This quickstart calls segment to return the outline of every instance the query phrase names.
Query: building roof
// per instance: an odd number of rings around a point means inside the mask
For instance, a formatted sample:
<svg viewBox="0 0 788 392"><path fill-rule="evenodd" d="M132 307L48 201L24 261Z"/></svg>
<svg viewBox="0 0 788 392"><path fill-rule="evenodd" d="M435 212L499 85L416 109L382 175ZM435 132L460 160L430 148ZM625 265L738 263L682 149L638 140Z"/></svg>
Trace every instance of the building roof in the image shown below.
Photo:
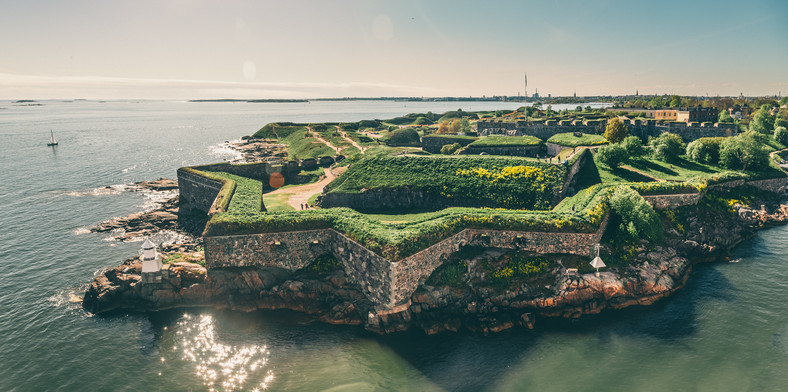
<svg viewBox="0 0 788 392"><path fill-rule="evenodd" d="M153 249L155 248L155 244L148 238L146 238L142 245L142 249L148 250L149 249Z"/></svg>

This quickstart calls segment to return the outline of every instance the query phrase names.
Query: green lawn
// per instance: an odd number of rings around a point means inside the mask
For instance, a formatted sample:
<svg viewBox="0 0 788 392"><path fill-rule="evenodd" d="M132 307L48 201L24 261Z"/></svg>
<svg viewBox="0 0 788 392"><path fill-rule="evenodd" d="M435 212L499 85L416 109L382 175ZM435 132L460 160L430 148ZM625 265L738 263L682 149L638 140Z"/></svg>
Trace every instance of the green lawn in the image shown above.
<svg viewBox="0 0 788 392"><path fill-rule="evenodd" d="M549 138L547 142L553 143L568 147L587 146L601 145L609 143L602 135L587 134L582 134L578 138L572 131L567 133L563 133L557 134Z"/></svg>
<svg viewBox="0 0 788 392"><path fill-rule="evenodd" d="M468 145L470 147L487 147L510 146L534 146L543 143L541 139L531 136L485 136L487 137L482 137Z"/></svg>
<svg viewBox="0 0 788 392"><path fill-rule="evenodd" d="M295 209L287 203L288 199L292 196L292 193L282 193L273 195L269 194L264 194L263 199L267 212L278 212L295 211Z"/></svg>

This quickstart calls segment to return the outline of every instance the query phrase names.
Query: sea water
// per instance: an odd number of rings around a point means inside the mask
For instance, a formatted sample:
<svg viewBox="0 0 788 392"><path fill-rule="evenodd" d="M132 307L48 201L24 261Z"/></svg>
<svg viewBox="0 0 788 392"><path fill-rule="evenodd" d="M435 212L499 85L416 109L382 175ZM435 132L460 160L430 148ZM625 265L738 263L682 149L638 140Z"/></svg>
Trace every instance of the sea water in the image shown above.
<svg viewBox="0 0 788 392"><path fill-rule="evenodd" d="M513 109L516 103L353 101L297 103L200 103L165 101L42 101L31 104L0 101L0 366L0 391L191 391L226 390L363 391L368 390L457 391L658 391L681 390L720 391L788 391L788 226L765 230L733 251L740 262L698 266L685 289L652 306L613 311L575 321L537 319L536 330L515 329L485 336L464 332L426 336L417 330L383 337L368 333L360 327L325 325L290 311L241 312L195 309L146 314L118 313L99 317L84 312L76 301L97 273L137 253L140 243L118 243L86 229L102 221L152 207L152 200L144 194L127 191L123 184L163 177L175 178L175 168L236 158L222 143L250 134L271 121L315 122L389 118L411 112ZM51 129L60 143L56 148L46 147Z"/></svg>

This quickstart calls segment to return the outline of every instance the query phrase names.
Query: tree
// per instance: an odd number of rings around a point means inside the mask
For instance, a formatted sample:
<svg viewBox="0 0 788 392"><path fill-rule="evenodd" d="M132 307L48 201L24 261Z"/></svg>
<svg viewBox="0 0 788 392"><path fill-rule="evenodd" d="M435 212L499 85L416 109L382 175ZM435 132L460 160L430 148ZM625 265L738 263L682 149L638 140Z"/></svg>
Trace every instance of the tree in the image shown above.
<svg viewBox="0 0 788 392"><path fill-rule="evenodd" d="M763 105L761 108L756 111L750 123L750 130L758 132L764 134L771 134L774 126L775 117L769 113L771 108L767 105Z"/></svg>
<svg viewBox="0 0 788 392"><path fill-rule="evenodd" d="M463 118L460 120L459 131L459 132L467 134L467 133L471 132L471 127L470 122L467 118Z"/></svg>
<svg viewBox="0 0 788 392"><path fill-rule="evenodd" d="M732 123L733 119L730 115L729 111L727 109L723 109L719 114L718 118L718 122L721 123Z"/></svg>
<svg viewBox="0 0 788 392"><path fill-rule="evenodd" d="M664 234L661 222L657 214L649 203L637 192L631 188L627 187L619 187L612 194L610 200L610 205L612 209L621 219L621 223L619 227L621 233L629 237L633 240L643 238L653 242L661 242L663 238Z"/></svg>
<svg viewBox="0 0 788 392"><path fill-rule="evenodd" d="M454 119L449 126L448 131L450 133L454 134L459 133L460 127L460 120L458 119Z"/></svg>
<svg viewBox="0 0 788 392"><path fill-rule="evenodd" d="M785 128L787 127L781 126L777 126L775 129L774 133L774 137L777 142L786 146L788 146L788 129Z"/></svg>
<svg viewBox="0 0 788 392"><path fill-rule="evenodd" d="M659 137L653 138L650 142L651 148L652 146L656 158L666 162L674 162L681 154L685 152L686 147L681 136L671 133L662 133Z"/></svg>
<svg viewBox="0 0 788 392"><path fill-rule="evenodd" d="M612 144L610 145L599 149L596 155L598 160L613 169L614 169L626 162L628 160L629 156L625 148L619 144Z"/></svg>
<svg viewBox="0 0 788 392"><path fill-rule="evenodd" d="M623 140L628 134L628 128L620 118L613 118L608 122L603 136L612 143L617 143Z"/></svg>
<svg viewBox="0 0 788 392"><path fill-rule="evenodd" d="M729 169L746 171L747 169L754 170L764 167L768 165L768 152L764 147L762 140L763 136L753 131L749 131L734 137L727 138L721 145L720 150L720 164Z"/></svg>
<svg viewBox="0 0 788 392"><path fill-rule="evenodd" d="M780 115L778 114L775 119L774 126L775 131L777 127L788 127L788 120L787 120Z"/></svg>
<svg viewBox="0 0 788 392"><path fill-rule="evenodd" d="M677 95L672 95L668 100L667 104L671 107L680 107L682 102L681 97Z"/></svg>
<svg viewBox="0 0 788 392"><path fill-rule="evenodd" d="M779 102L780 105L788 105L788 96L781 98L781 100Z"/></svg>
<svg viewBox="0 0 788 392"><path fill-rule="evenodd" d="M664 100L661 96L657 96L653 98L652 98L650 102L649 101L649 106L653 108L659 108L665 106L665 104Z"/></svg>
<svg viewBox="0 0 788 392"><path fill-rule="evenodd" d="M454 143L452 144L448 144L441 147L440 152L442 154L447 155L451 155L461 148L461 145L458 143Z"/></svg>
<svg viewBox="0 0 788 392"><path fill-rule="evenodd" d="M447 121L442 121L439 125L436 133L439 134L448 134L449 132L449 126Z"/></svg>
<svg viewBox="0 0 788 392"><path fill-rule="evenodd" d="M636 136L628 136L620 143L625 150L630 158L634 158L642 156L645 153L641 139Z"/></svg>

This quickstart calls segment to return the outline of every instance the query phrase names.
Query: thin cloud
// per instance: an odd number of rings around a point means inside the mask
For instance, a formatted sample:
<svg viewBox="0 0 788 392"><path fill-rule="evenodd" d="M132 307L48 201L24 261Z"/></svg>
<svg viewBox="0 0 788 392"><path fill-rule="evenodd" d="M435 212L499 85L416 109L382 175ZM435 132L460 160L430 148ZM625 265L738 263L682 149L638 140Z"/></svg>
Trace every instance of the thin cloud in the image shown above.
<svg viewBox="0 0 788 392"><path fill-rule="evenodd" d="M0 82L4 87L0 95L0 99L41 98L66 98L83 97L100 99L105 98L278 98L303 98L400 95L417 96L441 94L439 90L425 87L383 83L352 82L344 83L282 82L237 82L173 79L127 78L92 76L55 76L25 75L0 73Z"/></svg>

